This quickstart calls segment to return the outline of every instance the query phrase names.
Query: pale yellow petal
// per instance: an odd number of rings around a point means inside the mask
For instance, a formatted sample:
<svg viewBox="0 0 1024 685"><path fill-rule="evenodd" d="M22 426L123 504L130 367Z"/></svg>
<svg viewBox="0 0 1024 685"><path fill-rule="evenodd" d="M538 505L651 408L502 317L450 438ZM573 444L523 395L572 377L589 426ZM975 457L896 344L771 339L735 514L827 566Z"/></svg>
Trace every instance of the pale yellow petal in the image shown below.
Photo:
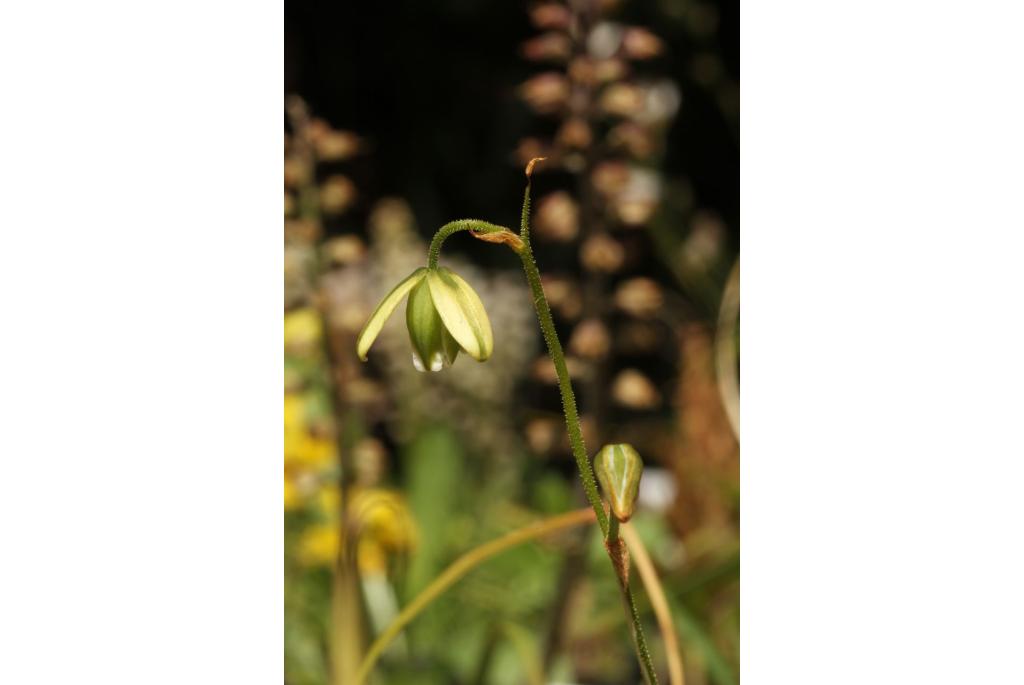
<svg viewBox="0 0 1024 685"><path fill-rule="evenodd" d="M385 323L402 299L424 276L427 270L424 266L415 271L395 287L380 303L370 317L357 339L357 354L361 360L366 361L368 350L382 329Z"/></svg>
<svg viewBox="0 0 1024 685"><path fill-rule="evenodd" d="M477 361L484 361L489 358L493 350L493 335L490 323L481 301L478 296L468 283L449 269L441 268L427 272L427 281L433 302L447 330L463 349Z"/></svg>

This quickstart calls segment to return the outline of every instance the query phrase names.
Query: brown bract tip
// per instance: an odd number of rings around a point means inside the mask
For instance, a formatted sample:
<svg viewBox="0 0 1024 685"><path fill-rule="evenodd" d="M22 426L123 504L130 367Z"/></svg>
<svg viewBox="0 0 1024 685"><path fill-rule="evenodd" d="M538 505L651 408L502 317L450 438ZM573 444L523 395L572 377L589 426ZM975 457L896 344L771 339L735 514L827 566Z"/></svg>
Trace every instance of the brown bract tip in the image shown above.
<svg viewBox="0 0 1024 685"><path fill-rule="evenodd" d="M470 231L472 236L483 241L507 245L517 253L523 248L524 244L521 238L513 232L506 230L501 231L487 232L482 232Z"/></svg>
<svg viewBox="0 0 1024 685"><path fill-rule="evenodd" d="M546 157L537 157L531 159L526 166L525 175L529 178L531 177L534 167L537 162L543 161L547 159Z"/></svg>

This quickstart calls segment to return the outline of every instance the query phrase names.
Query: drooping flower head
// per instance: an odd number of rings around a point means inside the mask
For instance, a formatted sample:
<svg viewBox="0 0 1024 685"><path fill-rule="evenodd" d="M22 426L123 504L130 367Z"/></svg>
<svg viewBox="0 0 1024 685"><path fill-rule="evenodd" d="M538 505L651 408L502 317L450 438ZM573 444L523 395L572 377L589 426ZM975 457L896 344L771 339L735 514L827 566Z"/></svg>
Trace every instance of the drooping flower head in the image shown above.
<svg viewBox="0 0 1024 685"><path fill-rule="evenodd" d="M357 338L357 354L361 360L366 361L368 351L382 329L384 324L404 297L408 294L406 320L410 338L414 366L420 371L439 371L454 362L461 349L481 363L489 358L493 350L493 335L490 323L480 298L467 282L449 269L420 267L397 285L379 304Z"/></svg>

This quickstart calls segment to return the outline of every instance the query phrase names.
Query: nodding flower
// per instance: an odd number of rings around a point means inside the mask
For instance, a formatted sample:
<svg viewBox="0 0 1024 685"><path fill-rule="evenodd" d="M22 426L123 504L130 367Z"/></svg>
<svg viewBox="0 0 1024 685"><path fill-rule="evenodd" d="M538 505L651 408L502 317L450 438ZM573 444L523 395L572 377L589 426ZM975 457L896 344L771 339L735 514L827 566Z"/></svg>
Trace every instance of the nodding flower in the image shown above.
<svg viewBox="0 0 1024 685"><path fill-rule="evenodd" d="M481 362L489 358L493 350L493 335L490 323L480 298L467 282L449 269L421 267L408 276L387 294L372 314L357 339L357 354L361 360L366 361L367 353L383 327L402 299L408 294L406 318L412 350L413 364L418 371L439 371L454 362L460 350Z"/></svg>

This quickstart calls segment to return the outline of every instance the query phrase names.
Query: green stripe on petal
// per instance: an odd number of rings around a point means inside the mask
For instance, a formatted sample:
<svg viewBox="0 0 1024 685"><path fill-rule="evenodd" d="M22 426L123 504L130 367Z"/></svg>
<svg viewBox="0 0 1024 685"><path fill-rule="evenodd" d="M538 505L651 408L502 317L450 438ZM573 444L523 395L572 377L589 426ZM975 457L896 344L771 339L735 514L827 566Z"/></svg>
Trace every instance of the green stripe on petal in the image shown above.
<svg viewBox="0 0 1024 685"><path fill-rule="evenodd" d="M428 271L426 278L434 304L447 330L463 349L477 361L486 361L493 351L493 334L487 314L479 297L467 282L449 269L443 268Z"/></svg>
<svg viewBox="0 0 1024 685"><path fill-rule="evenodd" d="M622 522L628 521L632 516L638 494L639 485L643 467L642 458L630 444L605 445L594 459L594 470L608 499L613 515Z"/></svg>
<svg viewBox="0 0 1024 685"><path fill-rule="evenodd" d="M357 338L357 355L364 362L367 358L367 352L379 334L387 320L405 295L424 277L427 270L424 266L415 271L389 292L376 308Z"/></svg>
<svg viewBox="0 0 1024 685"><path fill-rule="evenodd" d="M447 359L442 341L445 328L433 304L429 289L425 281L421 280L410 292L406 312L407 326L411 343L414 351L414 364L421 370L440 371L444 366Z"/></svg>

